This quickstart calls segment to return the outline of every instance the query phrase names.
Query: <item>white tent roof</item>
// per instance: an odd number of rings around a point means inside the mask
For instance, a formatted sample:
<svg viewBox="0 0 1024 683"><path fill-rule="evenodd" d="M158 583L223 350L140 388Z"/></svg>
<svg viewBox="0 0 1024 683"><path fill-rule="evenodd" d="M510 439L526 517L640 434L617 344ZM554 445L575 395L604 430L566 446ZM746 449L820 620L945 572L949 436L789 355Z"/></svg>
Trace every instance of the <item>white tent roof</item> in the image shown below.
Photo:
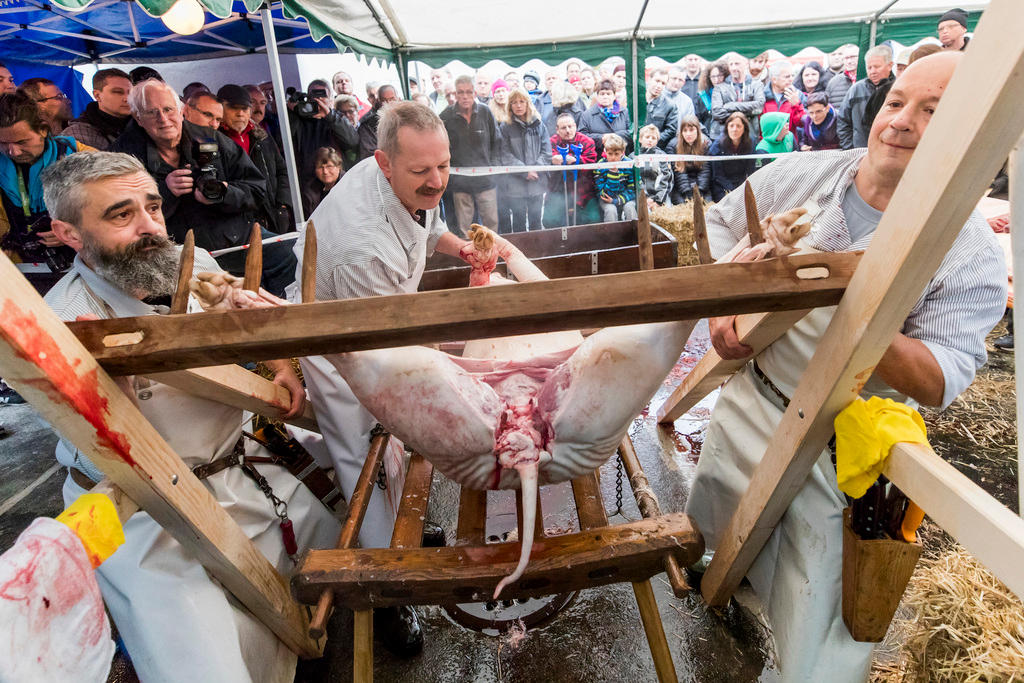
<svg viewBox="0 0 1024 683"><path fill-rule="evenodd" d="M297 4L333 30L381 47L455 48L630 38L645 5L644 0L495 0L486 3L479 0L298 0ZM896 0L843 0L837 3L808 0L733 0L729 2L684 2L680 0L648 0L637 35L647 37L723 31L860 20L867 21L890 4L882 18L943 13L957 0ZM988 2L959 2L965 10L984 9Z"/></svg>

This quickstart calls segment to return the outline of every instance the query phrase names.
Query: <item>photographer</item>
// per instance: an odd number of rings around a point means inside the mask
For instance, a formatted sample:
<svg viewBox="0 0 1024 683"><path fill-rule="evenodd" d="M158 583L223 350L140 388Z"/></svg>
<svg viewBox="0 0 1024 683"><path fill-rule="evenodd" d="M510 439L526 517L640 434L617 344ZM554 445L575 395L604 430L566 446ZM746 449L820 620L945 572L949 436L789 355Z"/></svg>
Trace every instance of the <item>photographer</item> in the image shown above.
<svg viewBox="0 0 1024 683"><path fill-rule="evenodd" d="M175 92L161 81L147 80L134 86L129 98L134 120L112 147L112 151L126 152L138 158L157 181L170 234L180 243L189 229L194 230L196 247L213 250L247 244L254 220L265 204L266 180L241 148L222 133L184 121ZM263 287L275 294L282 295L286 286L294 280L295 259L287 245L279 243L263 247ZM235 275L244 275L245 252L234 252L218 258L220 265ZM264 235L268 237L273 234L264 229Z"/></svg>
<svg viewBox="0 0 1024 683"><path fill-rule="evenodd" d="M357 130L350 120L332 108L329 87L326 81L317 79L311 82L307 93L296 92L289 96L288 107L300 183L304 185L316 176L314 164L317 150L323 147L330 147L336 149L344 158L349 150L358 153L359 139Z"/></svg>
<svg viewBox="0 0 1024 683"><path fill-rule="evenodd" d="M28 94L20 93L0 95L0 196L3 202L0 217L0 231L3 235L0 245L7 254L24 262L45 263L51 272L25 274L37 288L45 292L71 264L75 253L60 241L51 230L49 214L44 202L39 176L42 170L62 158L78 151L94 151L70 137L52 135L36 103Z"/></svg>

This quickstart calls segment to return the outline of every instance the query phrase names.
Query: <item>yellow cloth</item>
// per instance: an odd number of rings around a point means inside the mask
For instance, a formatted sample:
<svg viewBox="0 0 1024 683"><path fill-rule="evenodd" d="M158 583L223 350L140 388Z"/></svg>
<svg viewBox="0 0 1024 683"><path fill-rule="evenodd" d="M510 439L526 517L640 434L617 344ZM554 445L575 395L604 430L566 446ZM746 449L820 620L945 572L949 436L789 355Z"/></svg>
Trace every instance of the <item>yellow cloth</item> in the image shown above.
<svg viewBox="0 0 1024 683"><path fill-rule="evenodd" d="M917 411L902 403L874 396L865 401L858 398L837 415L834 422L836 437L836 464L838 487L846 494L856 499L861 497L878 478L893 445L900 442L927 443L925 423Z"/></svg>
<svg viewBox="0 0 1024 683"><path fill-rule="evenodd" d="M81 540L94 569L110 557L125 540L123 529L113 502L105 495L97 493L87 493L82 495L58 516L56 520L68 526Z"/></svg>

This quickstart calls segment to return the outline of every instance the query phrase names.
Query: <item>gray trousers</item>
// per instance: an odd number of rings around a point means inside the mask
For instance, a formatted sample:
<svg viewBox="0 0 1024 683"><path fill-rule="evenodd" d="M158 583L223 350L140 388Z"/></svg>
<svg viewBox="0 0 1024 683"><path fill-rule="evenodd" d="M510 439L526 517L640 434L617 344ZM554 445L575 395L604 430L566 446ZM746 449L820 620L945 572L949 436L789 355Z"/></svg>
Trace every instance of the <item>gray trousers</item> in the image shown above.
<svg viewBox="0 0 1024 683"><path fill-rule="evenodd" d="M467 233L474 217L475 213L479 213L481 224L497 232L499 227L498 222L497 193L495 188L474 193L460 192L454 192L453 196L458 227L463 235Z"/></svg>

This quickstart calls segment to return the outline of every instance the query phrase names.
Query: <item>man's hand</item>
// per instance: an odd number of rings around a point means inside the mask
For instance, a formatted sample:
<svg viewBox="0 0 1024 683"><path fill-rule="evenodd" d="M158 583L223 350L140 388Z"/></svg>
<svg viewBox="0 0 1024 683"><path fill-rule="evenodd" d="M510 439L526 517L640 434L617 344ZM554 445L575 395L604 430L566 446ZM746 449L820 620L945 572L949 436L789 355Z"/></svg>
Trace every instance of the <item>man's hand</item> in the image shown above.
<svg viewBox="0 0 1024 683"><path fill-rule="evenodd" d="M609 196L604 192L603 192L599 195L599 199L603 202L608 203L612 203L613 201L611 197Z"/></svg>
<svg viewBox="0 0 1024 683"><path fill-rule="evenodd" d="M552 164L555 165L562 165L563 163L563 159L561 155L559 154L553 154L552 157Z"/></svg>
<svg viewBox="0 0 1024 683"><path fill-rule="evenodd" d="M799 91L793 86L791 85L784 90L784 95L791 104L795 106L801 103Z"/></svg>
<svg viewBox="0 0 1024 683"><path fill-rule="evenodd" d="M206 205L213 205L221 202L208 199L199 189L194 189L194 195L195 199L200 203ZM227 188L227 184L225 181L221 181L223 185Z"/></svg>
<svg viewBox="0 0 1024 683"><path fill-rule="evenodd" d="M289 359L265 361L266 366L275 373L273 383L288 390L291 397L290 407L286 410L282 410L281 417L287 419L296 417L304 412L306 399L305 390L294 370Z"/></svg>
<svg viewBox="0 0 1024 683"><path fill-rule="evenodd" d="M709 318L709 327L713 347L720 357L726 360L740 360L750 357L753 353L753 349L739 341L735 327L736 316L724 316Z"/></svg>
<svg viewBox="0 0 1024 683"><path fill-rule="evenodd" d="M316 114L314 114L314 118L323 118L327 116L330 111L330 107L326 99L327 98L315 98L314 102L316 102L318 106L318 110Z"/></svg>
<svg viewBox="0 0 1024 683"><path fill-rule="evenodd" d="M36 233L43 245L49 247L58 247L64 244L56 235L53 230Z"/></svg>
<svg viewBox="0 0 1024 683"><path fill-rule="evenodd" d="M526 180L529 181L534 181L538 180L539 176L537 172L533 171L529 171L526 175Z"/></svg>
<svg viewBox="0 0 1024 683"><path fill-rule="evenodd" d="M165 180L165 183L168 189L174 196L179 197L188 194L194 190L194 185L191 168L188 165L184 168L175 170L168 174Z"/></svg>
<svg viewBox="0 0 1024 683"><path fill-rule="evenodd" d="M570 154L569 153L566 157L566 164L575 164L577 163L577 159L574 155Z"/></svg>
<svg viewBox="0 0 1024 683"><path fill-rule="evenodd" d="M801 145L800 150L805 152L808 151L812 151L812 148L808 145Z"/></svg>

